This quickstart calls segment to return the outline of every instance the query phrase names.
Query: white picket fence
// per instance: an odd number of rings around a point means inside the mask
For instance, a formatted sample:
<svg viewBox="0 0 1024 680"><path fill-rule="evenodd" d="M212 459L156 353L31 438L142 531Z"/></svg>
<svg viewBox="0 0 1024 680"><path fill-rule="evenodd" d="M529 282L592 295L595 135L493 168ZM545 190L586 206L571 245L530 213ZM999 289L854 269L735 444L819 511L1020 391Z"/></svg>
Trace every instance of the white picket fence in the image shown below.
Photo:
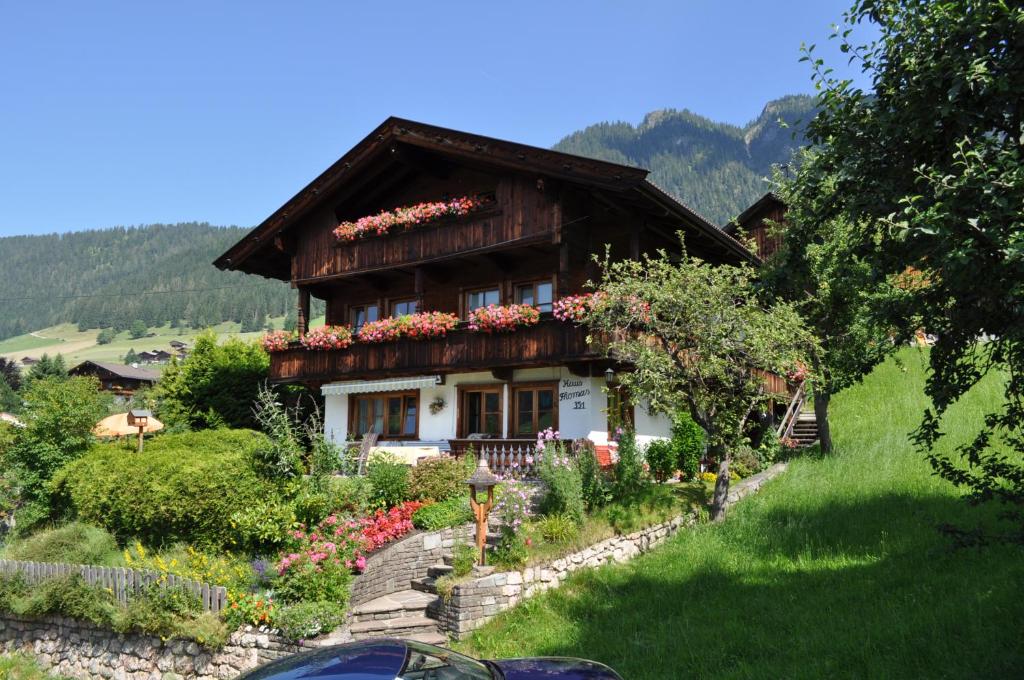
<svg viewBox="0 0 1024 680"><path fill-rule="evenodd" d="M0 574L11 574L20 573L28 583L34 584L50 579L75 574L80 574L86 583L110 590L119 602L126 603L144 587L155 584L159 587L181 587L191 591L199 598L204 611L218 613L227 606L227 589L171 574L162 574L158 571L59 563L49 563L0 559Z"/></svg>

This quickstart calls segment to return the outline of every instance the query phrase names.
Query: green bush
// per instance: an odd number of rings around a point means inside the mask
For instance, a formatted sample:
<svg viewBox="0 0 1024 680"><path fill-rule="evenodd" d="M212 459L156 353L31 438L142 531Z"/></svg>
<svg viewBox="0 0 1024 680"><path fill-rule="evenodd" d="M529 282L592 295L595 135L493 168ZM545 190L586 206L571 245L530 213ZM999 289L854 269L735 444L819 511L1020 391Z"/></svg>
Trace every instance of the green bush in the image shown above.
<svg viewBox="0 0 1024 680"><path fill-rule="evenodd" d="M618 460L615 465L612 492L615 499L622 503L634 502L642 493L646 485L644 478L643 464L636 443L634 431L625 431L618 442Z"/></svg>
<svg viewBox="0 0 1024 680"><path fill-rule="evenodd" d="M100 587L87 584L79 574L73 574L43 581L32 586L22 598L14 603L14 614L31 616L58 615L91 622L101 626L109 627L113 625L117 609L115 601L109 591Z"/></svg>
<svg viewBox="0 0 1024 680"><path fill-rule="evenodd" d="M647 446L644 453L652 475L657 482L664 482L671 478L677 468L678 453L672 441L665 439L652 440Z"/></svg>
<svg viewBox="0 0 1024 680"><path fill-rule="evenodd" d="M352 573L350 568L345 566L340 560L326 559L317 564L312 562L307 556L303 556L302 560L276 577L273 582L275 595L283 602L293 604L304 602L331 601L343 608L347 604Z"/></svg>
<svg viewBox="0 0 1024 680"><path fill-rule="evenodd" d="M375 454L368 463L367 476L372 489L371 496L371 503L377 507L390 508L396 506L409 499L409 480L410 468L389 454Z"/></svg>
<svg viewBox="0 0 1024 680"><path fill-rule="evenodd" d="M2 554L8 559L42 562L61 562L75 564L109 565L117 561L118 546L114 537L104 529L79 522L73 522L62 526L41 531L25 538L13 541L7 545Z"/></svg>
<svg viewBox="0 0 1024 680"><path fill-rule="evenodd" d="M277 551L286 539L288 530L292 529L297 520L295 512L292 505L273 495L256 501L231 514L230 523L232 528L231 547L251 555L265 555Z"/></svg>
<svg viewBox="0 0 1024 680"><path fill-rule="evenodd" d="M683 479L695 479L699 471L699 464L704 452L705 442L705 434L703 430L692 418L688 413L678 413L674 419L671 435L671 440L677 454L677 467L683 474Z"/></svg>
<svg viewBox="0 0 1024 680"><path fill-rule="evenodd" d="M299 603L281 607L274 616L274 624L282 634L289 639L298 640L308 639L333 630L344 622L344 608L330 601L312 601Z"/></svg>
<svg viewBox="0 0 1024 680"><path fill-rule="evenodd" d="M419 461L411 470L409 481L409 494L413 499L442 501L454 496L465 495L465 481L473 472L468 466L474 463L473 459L467 456L460 460L450 456L442 456Z"/></svg>
<svg viewBox="0 0 1024 680"><path fill-rule="evenodd" d="M61 470L55 478L53 488L56 496L73 510L82 521L103 526L121 539L135 537L151 545L181 541L208 547L230 546L236 539L231 522L232 514L275 495L275 487L258 476L249 464L251 451L266 442L264 435L246 430L212 430L208 431L164 435L154 438L142 455L117 444L96 445L86 455Z"/></svg>
<svg viewBox="0 0 1024 680"><path fill-rule="evenodd" d="M478 551L475 546L460 542L455 544L453 548L452 559L452 565L453 569L452 574L456 577L462 577L467 575L471 572L479 557Z"/></svg>
<svg viewBox="0 0 1024 680"><path fill-rule="evenodd" d="M28 590L29 586L19 572L11 574L0 574L0 612L11 612L15 611L15 604L19 598L23 597Z"/></svg>
<svg viewBox="0 0 1024 680"><path fill-rule="evenodd" d="M120 633L137 632L166 639L177 638L194 640L206 648L215 649L223 646L227 641L230 632L226 623L213 614L203 612L199 598L190 590L180 587L161 587L154 585L144 589L124 607L119 609L113 623L113 629Z"/></svg>
<svg viewBox="0 0 1024 680"><path fill-rule="evenodd" d="M521 570L527 563L529 555L524 536L509 528L503 528L499 542L491 551L490 562L500 568L507 570Z"/></svg>
<svg viewBox="0 0 1024 680"><path fill-rule="evenodd" d="M581 474L577 464L566 454L564 444L548 442L541 456L540 477L547 487L541 500L540 507L542 513L565 515L577 524L581 524L584 518L585 512Z"/></svg>
<svg viewBox="0 0 1024 680"><path fill-rule="evenodd" d="M577 465L580 473L582 494L585 507L588 511L592 511L605 505L610 499L607 480L599 465L594 444L588 440L580 440L574 443L577 459Z"/></svg>
<svg viewBox="0 0 1024 680"><path fill-rule="evenodd" d="M550 515L543 518L537 522L537 528L544 540L550 543L561 544L569 543L579 535L579 526L571 517L564 515Z"/></svg>
<svg viewBox="0 0 1024 680"><path fill-rule="evenodd" d="M451 497L444 501L427 505L414 512L412 519L413 523L416 528L428 531L434 531L449 527L458 526L473 521L474 516L469 504L468 492L464 497Z"/></svg>

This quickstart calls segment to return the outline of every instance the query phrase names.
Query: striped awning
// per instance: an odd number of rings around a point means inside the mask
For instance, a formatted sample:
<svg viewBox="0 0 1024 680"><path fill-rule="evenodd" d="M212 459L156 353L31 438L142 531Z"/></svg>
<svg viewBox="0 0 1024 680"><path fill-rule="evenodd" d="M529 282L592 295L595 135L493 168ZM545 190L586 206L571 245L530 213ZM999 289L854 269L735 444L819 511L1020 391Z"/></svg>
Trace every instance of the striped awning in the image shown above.
<svg viewBox="0 0 1024 680"><path fill-rule="evenodd" d="M417 389L434 386L440 383L440 376L422 376L420 377L391 379L372 381L357 381L333 383L322 386L321 391L324 396L335 396L340 395L398 391Z"/></svg>

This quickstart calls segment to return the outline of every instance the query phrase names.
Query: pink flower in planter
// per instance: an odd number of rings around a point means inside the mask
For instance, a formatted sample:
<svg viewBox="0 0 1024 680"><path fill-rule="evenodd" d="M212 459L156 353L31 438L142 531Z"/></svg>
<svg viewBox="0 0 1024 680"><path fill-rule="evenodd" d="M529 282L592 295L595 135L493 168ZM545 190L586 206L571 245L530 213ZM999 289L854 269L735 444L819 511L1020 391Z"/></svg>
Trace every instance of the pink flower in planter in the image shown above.
<svg viewBox="0 0 1024 680"><path fill-rule="evenodd" d="M505 306L491 304L485 307L481 307L471 311L468 320L470 330L488 333L512 331L521 326L531 326L537 324L540 319L540 311L536 308L528 305L516 304Z"/></svg>
<svg viewBox="0 0 1024 680"><path fill-rule="evenodd" d="M301 339L303 346L310 350L329 350L344 349L350 346L353 340L352 330L347 326L325 326L307 332Z"/></svg>
<svg viewBox="0 0 1024 680"><path fill-rule="evenodd" d="M342 222L334 231L335 236L341 241L351 241L361 237L375 234L380 235L386 234L394 228L404 228L427 223L445 217L466 215L488 204L489 200L465 196L451 200L435 202L426 202L409 206L400 207L370 216L363 217L353 222Z"/></svg>
<svg viewBox="0 0 1024 680"><path fill-rule="evenodd" d="M261 343L262 347L268 352L279 352L289 349L290 343L298 338L294 332L281 330L268 333L262 338Z"/></svg>

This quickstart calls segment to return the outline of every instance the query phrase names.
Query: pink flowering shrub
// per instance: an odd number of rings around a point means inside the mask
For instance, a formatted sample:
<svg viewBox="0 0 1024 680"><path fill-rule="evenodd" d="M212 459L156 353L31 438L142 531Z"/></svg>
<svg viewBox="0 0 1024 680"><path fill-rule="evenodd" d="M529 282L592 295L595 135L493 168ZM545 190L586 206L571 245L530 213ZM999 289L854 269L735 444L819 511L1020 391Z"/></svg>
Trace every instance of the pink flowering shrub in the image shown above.
<svg viewBox="0 0 1024 680"><path fill-rule="evenodd" d="M786 376L787 380L792 383L802 383L808 378L808 371L807 367L803 362L797 361L794 367L787 371Z"/></svg>
<svg viewBox="0 0 1024 680"><path fill-rule="evenodd" d="M277 352L286 350L291 342L297 339L296 334L291 331L278 330L267 333L261 340L261 344L264 350L268 352Z"/></svg>
<svg viewBox="0 0 1024 680"><path fill-rule="evenodd" d="M505 481L497 489L497 499L493 511L500 523L503 530L518 532L525 521L529 519L532 514L528 489L530 488L528 484L514 481Z"/></svg>
<svg viewBox="0 0 1024 680"><path fill-rule="evenodd" d="M427 223L445 217L466 215L491 202L478 198L464 196L447 201L426 202L383 211L375 215L363 217L353 222L343 222L335 228L334 233L339 240L350 241L369 235L384 235L396 228L406 228Z"/></svg>
<svg viewBox="0 0 1024 680"><path fill-rule="evenodd" d="M396 318L387 318L365 323L358 331L357 338L360 342L373 343L381 343L397 340L401 338L420 339L443 337L459 323L457 315L434 311L401 316Z"/></svg>
<svg viewBox="0 0 1024 680"><path fill-rule="evenodd" d="M797 449L799 446L799 441L795 439L788 436L780 437L780 443L782 447L789 449Z"/></svg>
<svg viewBox="0 0 1024 680"><path fill-rule="evenodd" d="M351 329L347 326L332 326L328 325L307 332L301 339L303 346L310 350L325 350L344 349L352 345L353 335Z"/></svg>
<svg viewBox="0 0 1024 680"><path fill-rule="evenodd" d="M521 326L531 326L537 324L540 319L540 312L537 308L527 305L513 304L508 306L490 305L473 310L469 316L469 329L487 333L512 331Z"/></svg>

